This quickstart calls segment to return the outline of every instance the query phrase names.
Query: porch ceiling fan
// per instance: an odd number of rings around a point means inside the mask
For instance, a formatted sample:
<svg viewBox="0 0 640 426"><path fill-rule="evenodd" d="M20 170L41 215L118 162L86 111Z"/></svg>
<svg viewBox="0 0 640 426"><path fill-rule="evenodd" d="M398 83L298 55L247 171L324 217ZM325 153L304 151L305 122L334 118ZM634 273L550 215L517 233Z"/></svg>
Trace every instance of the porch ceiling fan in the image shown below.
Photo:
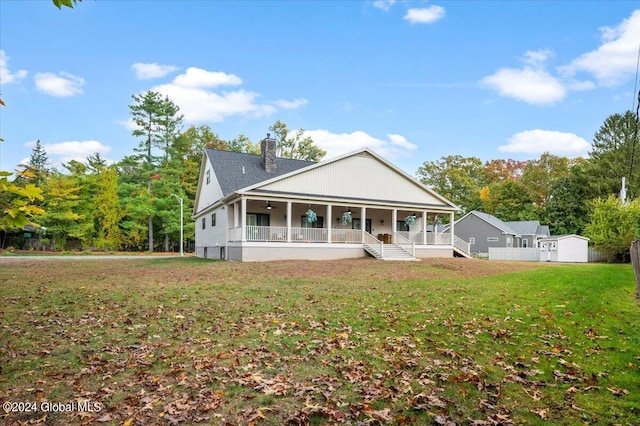
<svg viewBox="0 0 640 426"><path fill-rule="evenodd" d="M271 210L273 209L277 209L278 207L272 205L270 201L267 201L265 206L263 206L263 209Z"/></svg>

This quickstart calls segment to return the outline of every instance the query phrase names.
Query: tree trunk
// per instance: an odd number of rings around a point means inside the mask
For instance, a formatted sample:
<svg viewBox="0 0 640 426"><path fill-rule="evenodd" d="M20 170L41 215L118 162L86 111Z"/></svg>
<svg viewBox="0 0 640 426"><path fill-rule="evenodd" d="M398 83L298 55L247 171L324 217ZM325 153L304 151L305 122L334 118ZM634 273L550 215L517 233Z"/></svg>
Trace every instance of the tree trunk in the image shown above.
<svg viewBox="0 0 640 426"><path fill-rule="evenodd" d="M168 234L165 234L164 245L164 250L165 252L169 252L169 238Z"/></svg>
<svg viewBox="0 0 640 426"><path fill-rule="evenodd" d="M636 298L640 300L640 240L636 240L631 243L630 252L631 262L633 266L636 282L637 287L636 290Z"/></svg>
<svg viewBox="0 0 640 426"><path fill-rule="evenodd" d="M153 230L153 216L149 216L148 219L148 248L149 252L153 252L154 251ZM148 192L150 198L151 190L151 179L149 179L148 184Z"/></svg>
<svg viewBox="0 0 640 426"><path fill-rule="evenodd" d="M154 251L153 228L153 217L149 215L148 222L148 229L149 243L148 248L149 252L153 252Z"/></svg>

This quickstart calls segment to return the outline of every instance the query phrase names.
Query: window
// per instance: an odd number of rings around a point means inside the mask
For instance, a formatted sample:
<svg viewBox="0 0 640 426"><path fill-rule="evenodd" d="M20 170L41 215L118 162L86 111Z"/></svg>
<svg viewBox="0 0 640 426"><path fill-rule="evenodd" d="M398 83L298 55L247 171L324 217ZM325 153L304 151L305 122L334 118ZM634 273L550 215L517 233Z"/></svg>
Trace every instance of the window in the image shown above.
<svg viewBox="0 0 640 426"><path fill-rule="evenodd" d="M522 240L522 248L528 248L528 241L526 238Z"/></svg>
<svg viewBox="0 0 640 426"><path fill-rule="evenodd" d="M499 241L498 237L488 237L487 240L487 242L495 242Z"/></svg>
<svg viewBox="0 0 640 426"><path fill-rule="evenodd" d="M209 184L211 179L210 178L210 170L209 168L206 172L206 184Z"/></svg>
<svg viewBox="0 0 640 426"><path fill-rule="evenodd" d="M408 226L404 220L398 220L396 224L396 231L404 232L409 231L410 231L410 227Z"/></svg>
<svg viewBox="0 0 640 426"><path fill-rule="evenodd" d="M475 237L470 237L469 240L469 244L471 245L475 244Z"/></svg>
<svg viewBox="0 0 640 426"><path fill-rule="evenodd" d="M206 227L206 218L202 218L202 222L201 220L202 225L202 229L205 229Z"/></svg>
<svg viewBox="0 0 640 426"><path fill-rule="evenodd" d="M324 226L324 220L323 216L316 216L317 221L313 223L309 223L309 222L306 215L302 215L304 216L301 216L301 227L304 228L323 228Z"/></svg>
<svg viewBox="0 0 640 426"><path fill-rule="evenodd" d="M211 217L211 226L214 227L216 226L216 213L213 213Z"/></svg>

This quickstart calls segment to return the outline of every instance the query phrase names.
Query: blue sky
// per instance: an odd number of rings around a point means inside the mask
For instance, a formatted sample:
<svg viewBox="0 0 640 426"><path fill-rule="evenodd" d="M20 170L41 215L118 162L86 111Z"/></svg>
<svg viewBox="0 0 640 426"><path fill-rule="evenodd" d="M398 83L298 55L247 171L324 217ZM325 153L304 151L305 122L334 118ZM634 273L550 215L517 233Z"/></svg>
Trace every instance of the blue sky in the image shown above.
<svg viewBox="0 0 640 426"><path fill-rule="evenodd" d="M270 125L280 118L293 130L303 128L332 157L367 145L412 175L424 161L434 161L445 155L477 156L484 161L497 158L532 159L545 151L571 157L587 155L594 134L608 115L634 108L637 55L640 44L640 5L629 1L136 1L85 0L72 9L57 10L49 0L0 0L0 90L6 106L0 109L0 169L11 170L29 156L35 140L41 140L54 166L73 158L82 159L95 152L114 162L131 153L138 142L131 134L128 106L132 95L153 89L171 97L185 116L185 126L207 124L222 138L232 139L242 132L255 142L264 137Z"/></svg>

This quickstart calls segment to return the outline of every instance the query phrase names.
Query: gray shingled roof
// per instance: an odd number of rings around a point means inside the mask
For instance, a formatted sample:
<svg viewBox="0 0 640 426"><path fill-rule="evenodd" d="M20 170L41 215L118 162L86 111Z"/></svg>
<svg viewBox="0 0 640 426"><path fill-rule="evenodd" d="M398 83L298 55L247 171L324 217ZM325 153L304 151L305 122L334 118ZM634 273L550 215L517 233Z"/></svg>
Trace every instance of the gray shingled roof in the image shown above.
<svg viewBox="0 0 640 426"><path fill-rule="evenodd" d="M536 235L538 229L540 225L540 222L536 220L532 220L528 221L505 221L504 223L519 234L524 235Z"/></svg>
<svg viewBox="0 0 640 426"><path fill-rule="evenodd" d="M206 153L211 164L224 196L246 187L315 164L314 162L281 158L276 158L276 172L272 173L267 173L262 166L260 155L212 149L205 149Z"/></svg>
<svg viewBox="0 0 640 426"><path fill-rule="evenodd" d="M550 230L549 226L543 225L538 227L536 235L543 236L547 237L550 236Z"/></svg>
<svg viewBox="0 0 640 426"><path fill-rule="evenodd" d="M521 235L517 232L506 223L492 215L475 210L470 213L484 220L495 227L502 231L503 233L513 235Z"/></svg>

